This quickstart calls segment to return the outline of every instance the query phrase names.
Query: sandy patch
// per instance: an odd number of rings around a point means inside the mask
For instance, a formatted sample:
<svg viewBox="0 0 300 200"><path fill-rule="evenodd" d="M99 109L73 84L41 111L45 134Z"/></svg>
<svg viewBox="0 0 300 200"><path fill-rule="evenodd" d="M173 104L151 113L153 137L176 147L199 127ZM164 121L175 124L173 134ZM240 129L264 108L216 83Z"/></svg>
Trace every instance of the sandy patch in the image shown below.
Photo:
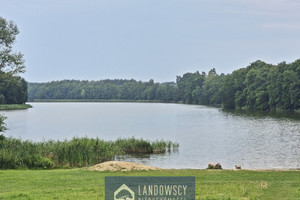
<svg viewBox="0 0 300 200"><path fill-rule="evenodd" d="M137 163L121 161L108 161L88 168L88 170L95 171L126 171L145 170L157 170L161 168L153 167Z"/></svg>

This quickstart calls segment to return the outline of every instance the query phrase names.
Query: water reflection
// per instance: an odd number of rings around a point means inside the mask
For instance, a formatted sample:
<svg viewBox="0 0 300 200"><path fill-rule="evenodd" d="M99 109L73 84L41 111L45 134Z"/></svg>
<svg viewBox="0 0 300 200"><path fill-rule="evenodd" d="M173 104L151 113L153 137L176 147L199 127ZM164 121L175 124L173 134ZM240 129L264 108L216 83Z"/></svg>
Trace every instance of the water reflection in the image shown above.
<svg viewBox="0 0 300 200"><path fill-rule="evenodd" d="M298 112L284 112L266 111L257 111L239 110L223 110L221 111L230 115L242 117L257 118L255 119L264 118L272 118L294 120L300 120L300 113Z"/></svg>
<svg viewBox="0 0 300 200"><path fill-rule="evenodd" d="M177 150L169 151L163 152L165 153L149 154L128 154L115 156L114 160L119 161L124 161L135 162L149 165L150 163L152 167L153 166L160 166L160 163L165 160L168 159L169 159L179 153L179 152L178 148Z"/></svg>

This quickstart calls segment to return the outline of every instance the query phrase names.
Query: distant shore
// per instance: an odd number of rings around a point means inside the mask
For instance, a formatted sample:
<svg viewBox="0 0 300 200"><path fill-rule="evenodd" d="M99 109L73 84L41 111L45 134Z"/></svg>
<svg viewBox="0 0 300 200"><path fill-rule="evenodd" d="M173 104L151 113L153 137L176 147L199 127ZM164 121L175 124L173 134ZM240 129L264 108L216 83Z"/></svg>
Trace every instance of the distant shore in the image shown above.
<svg viewBox="0 0 300 200"><path fill-rule="evenodd" d="M167 102L156 100L136 100L118 99L36 99L28 101L31 102L65 102L129 102L146 103L174 103L172 102Z"/></svg>
<svg viewBox="0 0 300 200"><path fill-rule="evenodd" d="M0 110L21 110L31 108L33 107L29 104L0 104Z"/></svg>

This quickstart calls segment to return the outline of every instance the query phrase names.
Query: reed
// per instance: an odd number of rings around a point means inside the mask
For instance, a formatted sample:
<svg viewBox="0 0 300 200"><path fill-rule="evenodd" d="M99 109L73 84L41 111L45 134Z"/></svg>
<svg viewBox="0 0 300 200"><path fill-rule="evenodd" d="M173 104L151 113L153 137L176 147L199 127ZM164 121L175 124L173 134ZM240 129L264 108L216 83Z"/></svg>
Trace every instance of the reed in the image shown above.
<svg viewBox="0 0 300 200"><path fill-rule="evenodd" d="M146 154L159 153L163 153L167 151L165 150L171 151L173 148L173 150L178 149L179 145L178 143L174 143L170 141L166 141L160 140L152 141L141 139L137 139L133 137L128 139L124 138L120 138L116 140L115 144L119 151L119 152L129 154L140 154L138 153Z"/></svg>
<svg viewBox="0 0 300 200"><path fill-rule="evenodd" d="M0 110L20 110L25 109L32 108L32 106L28 104L0 104Z"/></svg>
<svg viewBox="0 0 300 200"><path fill-rule="evenodd" d="M139 153L142 154L149 154L153 153L164 152L169 148L168 144L175 144L171 142L159 140L152 142L144 139L128 138L120 138L115 141L105 141L98 138L86 138L88 137L79 138L75 137L71 140L57 141L52 140L40 142L24 141L13 138L7 138L1 135L0 140L0 169L24 169L22 168L37 169L63 168L84 167L100 163L106 161L113 160L115 155Z"/></svg>

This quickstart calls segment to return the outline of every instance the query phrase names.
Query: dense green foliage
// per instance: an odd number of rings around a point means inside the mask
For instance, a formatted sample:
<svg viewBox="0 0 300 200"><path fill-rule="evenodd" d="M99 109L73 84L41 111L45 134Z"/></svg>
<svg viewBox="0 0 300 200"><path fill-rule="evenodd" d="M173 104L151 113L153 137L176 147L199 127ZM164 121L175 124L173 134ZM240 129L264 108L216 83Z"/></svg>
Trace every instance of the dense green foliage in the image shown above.
<svg viewBox="0 0 300 200"><path fill-rule="evenodd" d="M23 141L19 139L10 138L6 138L1 134L0 141L0 169L14 169L27 168L31 169L40 168L75 167L89 166L113 159L115 155L139 153L148 154L168 151L179 148L177 143L158 141L151 142L147 140L133 138L125 139L118 139L115 141L104 141L97 138L95 139L85 137L83 138L73 138L72 140L39 142Z"/></svg>
<svg viewBox="0 0 300 200"><path fill-rule="evenodd" d="M277 65L271 65L258 60L245 68L239 69L230 74L217 74L215 69L210 70L208 74L204 72L187 73L182 76L177 76L176 83L154 83L153 79L148 82L144 82L132 80L115 80L83 81L71 80L55 81L47 83L29 83L29 98L32 102L36 99L43 100L43 99L52 100L74 99L97 100L148 100L166 102L175 102L191 104L214 105L222 106L227 109L271 110L293 111L300 108L300 59L290 64L283 62Z"/></svg>
<svg viewBox="0 0 300 200"><path fill-rule="evenodd" d="M6 130L6 129L5 125L4 120L7 118L1 115L0 116L0 132L4 132L2 131ZM1 137L0 139L1 141Z"/></svg>
<svg viewBox="0 0 300 200"><path fill-rule="evenodd" d="M21 53L17 53L13 52L12 47L15 41L17 35L19 31L16 25L12 22L7 22L4 18L0 17L0 104L24 104L27 100L27 82L17 74L25 72L23 56Z"/></svg>
<svg viewBox="0 0 300 200"><path fill-rule="evenodd" d="M31 199L46 200L60 199L101 200L105 200L105 177L110 176L195 176L196 182L195 186L196 200L299 200L300 194L300 171L273 171L221 170L197 170L189 169L175 170L139 171L123 172L119 171L113 172L98 172L81 169L56 169L54 170L2 170L0 176L0 199L7 200L27 200Z"/></svg>
<svg viewBox="0 0 300 200"><path fill-rule="evenodd" d="M176 90L175 83L166 83L162 84L156 83L152 80L148 82L144 82L132 80L111 80L89 81L64 80L62 81L55 81L48 83L29 83L28 90L29 100L40 99L99 99L118 100L116 99L125 100L159 100L169 102L174 101L174 95Z"/></svg>
<svg viewBox="0 0 300 200"><path fill-rule="evenodd" d="M253 63L248 67L234 71L232 75L228 76L225 85L224 83L225 88L231 88L230 92L232 95L232 99L223 105L227 108L235 107L238 108L244 108L260 110L286 110L293 111L300 108L300 59L290 64L281 63L276 66L267 64L261 61L257 61Z"/></svg>

